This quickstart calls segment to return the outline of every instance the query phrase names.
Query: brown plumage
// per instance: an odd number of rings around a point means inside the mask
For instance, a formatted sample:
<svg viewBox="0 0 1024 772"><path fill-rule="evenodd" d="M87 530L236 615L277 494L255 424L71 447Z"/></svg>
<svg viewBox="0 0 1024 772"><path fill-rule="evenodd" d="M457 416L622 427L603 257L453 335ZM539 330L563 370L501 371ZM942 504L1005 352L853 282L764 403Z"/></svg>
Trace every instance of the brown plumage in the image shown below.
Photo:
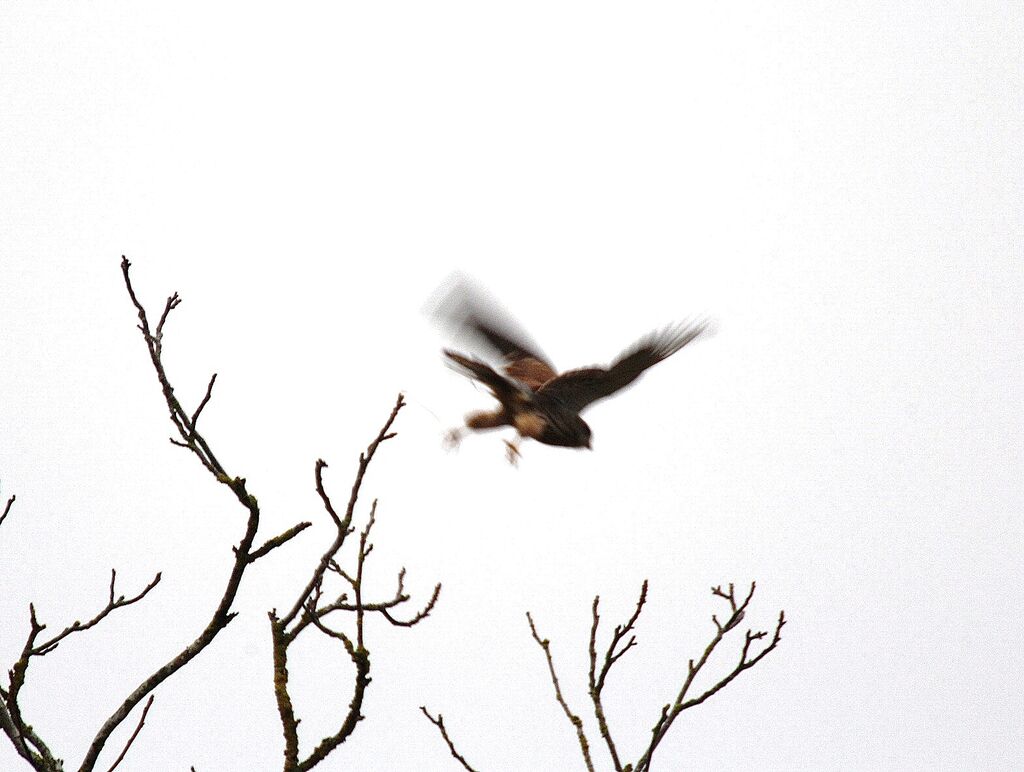
<svg viewBox="0 0 1024 772"><path fill-rule="evenodd" d="M591 366L558 373L552 364L499 305L462 278L434 311L434 317L454 334L478 348L487 350L497 362L498 370L480 359L445 348L444 353L450 367L487 386L500 404L496 409L468 414L465 428L479 431L508 425L515 428L520 438L532 438L545 444L569 447L590 448L591 430L579 413L593 403L610 396L634 382L644 371L675 353L709 329L707 320L678 324L648 335L622 353L607 367ZM517 443L507 442L509 460L514 463L519 453ZM454 429L448 436L454 446L461 438L465 430Z"/></svg>

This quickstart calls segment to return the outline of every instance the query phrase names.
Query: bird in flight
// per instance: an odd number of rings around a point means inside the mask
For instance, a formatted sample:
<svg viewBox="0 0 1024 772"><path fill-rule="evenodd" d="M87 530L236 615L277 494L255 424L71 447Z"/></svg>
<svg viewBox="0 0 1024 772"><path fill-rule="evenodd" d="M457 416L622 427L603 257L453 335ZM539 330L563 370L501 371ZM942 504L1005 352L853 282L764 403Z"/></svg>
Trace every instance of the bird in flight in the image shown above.
<svg viewBox="0 0 1024 772"><path fill-rule="evenodd" d="M481 359L449 349L442 350L447 364L460 373L486 386L499 403L495 409L470 413L465 417L465 427L454 428L447 436L448 445L455 448L468 431L481 431L509 426L516 430L517 436L514 441L505 440L508 461L514 465L520 455L519 442L531 438L546 445L590 449L592 432L579 413L595 402L608 397L634 382L644 371L682 349L709 329L707 319L673 325L645 336L623 352L607 367L593 366L559 372L506 311L495 301L462 277L456 276L452 287L433 311L435 321L478 350L486 351L497 365L497 369Z"/></svg>

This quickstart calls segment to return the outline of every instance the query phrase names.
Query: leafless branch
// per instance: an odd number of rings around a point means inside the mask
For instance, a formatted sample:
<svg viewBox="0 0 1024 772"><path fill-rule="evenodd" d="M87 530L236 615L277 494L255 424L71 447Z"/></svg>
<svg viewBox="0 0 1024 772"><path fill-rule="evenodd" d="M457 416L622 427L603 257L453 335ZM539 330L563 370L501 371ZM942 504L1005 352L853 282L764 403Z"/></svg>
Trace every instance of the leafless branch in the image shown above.
<svg viewBox="0 0 1024 772"><path fill-rule="evenodd" d="M12 495L8 500L0 517L0 526L3 522L7 517L16 499L16 495Z"/></svg>
<svg viewBox="0 0 1024 772"><path fill-rule="evenodd" d="M544 652L548 666L550 675L556 694L556 699L570 722L576 730L577 736L588 772L594 772L593 764L591 759L588 740L585 734L582 721L578 715L574 714L568 706L563 696L553 662L550 650L550 641L546 639L541 639L533 622L531 614L526 613L532 636Z"/></svg>
<svg viewBox="0 0 1024 772"><path fill-rule="evenodd" d="M609 672L617 661L636 645L636 637L632 633L646 603L648 583L644 580L634 611L625 624L616 626L603 658L598 660L597 637L600 623L599 596L592 603L592 620L588 648L589 660L588 687L598 725L606 744L616 772L649 772L652 755L681 711L700 704L722 689L743 671L754 666L778 645L785 620L784 613L780 612L774 635L769 644L751 657L751 647L754 642L768 637L766 632L747 631L738 664L725 676L697 697L687 698L692 683L722 639L741 622L757 586L752 582L749 594L741 601L737 601L734 586L730 584L727 591L718 586L712 589L713 594L726 600L729 605L729 615L723 624L713 615L716 634L698 661L690 660L685 680L674 702L663 707L653 729L650 743L636 764L623 764L609 728L603 705L602 694ZM575 728L588 770L593 769L582 720L571 711L563 695L550 652L550 642L538 634L531 615L527 613L531 634L544 651L557 702Z"/></svg>
<svg viewBox="0 0 1024 772"><path fill-rule="evenodd" d="M438 601L441 589L441 584L437 583L427 604L411 618L407 620L400 620L396 619L390 614L388 609L392 607L391 602L386 605L381 604L379 609L374 608L372 603L364 605L365 610L379 610L388 622L394 626L407 627L413 626L421 621L429 615ZM409 596L403 594L402 598L408 598Z"/></svg>
<svg viewBox="0 0 1024 772"><path fill-rule="evenodd" d="M305 589L291 609L279 622L287 626L294 620L313 591L314 587L319 585L329 565L351 531L351 523L359 493L365 474L380 444L396 435L388 432L400 410L405 404L403 395L399 395L389 417L376 437L359 457L357 471L351 490L344 518L338 516L323 485L322 473L328 464L321 459L316 462L315 469L316 489L337 528L337 534L335 540L322 557Z"/></svg>
<svg viewBox="0 0 1024 772"><path fill-rule="evenodd" d="M109 597L107 605L93 618L84 624L77 620L65 628L62 632L50 639L37 645L29 654L34 655L44 655L55 649L62 640L73 633L84 631L95 626L114 610L136 603L147 595L161 581L161 573L157 573L152 581L139 593L131 598L126 598L122 595L115 598L116 571L112 568L109 589ZM41 629L45 628L44 624Z"/></svg>
<svg viewBox="0 0 1024 772"><path fill-rule="evenodd" d="M197 427L199 417L210 401L216 376L211 377L204 396L195 410L189 415L176 397L162 360L163 333L170 314L182 302L176 292L168 297L155 330L151 330L145 308L138 298L130 277L130 262L122 257L121 268L127 292L138 314L140 330L167 405L172 423L180 439L174 441L192 452L217 481L228 487L247 512L245 531L239 543L233 547L234 560L221 598L210 620L195 640L138 685L105 722L90 745L79 772L90 772L95 766L99 755L114 729L123 722L133 709L162 682L182 668L211 643L236 615L232 610L245 570L252 562L299 533L294 529L266 542L255 557L252 548L259 527L260 511L257 499L248 492L245 479L229 475Z"/></svg>
<svg viewBox="0 0 1024 772"><path fill-rule="evenodd" d="M305 770L316 765L351 734L360 719L365 690L369 684L370 657L364 641L365 614L377 612L393 625L412 626L427 616L438 600L441 585L436 586L428 604L406 621L393 615L396 608L410 599L404 588L404 569L399 573L398 589L393 600L366 601L363 580L367 560L374 547L368 540L376 515L376 501L361 535L355 569L353 573L344 573L334 559L353 529L351 521L365 474L380 444L396 435L390 429L405 401L400 394L383 428L359 458L359 463L344 516L337 515L323 482L324 461L318 461L315 468L316 488L337 530L335 540L321 558L308 583L287 615L279 621L272 611L276 692L286 736L286 769ZM175 430L171 442L190 451L218 482L226 486L247 512L245 531L233 549L233 563L221 598L209 622L196 639L137 686L103 723L87 750L79 772L91 772L112 733L140 702L147 699L138 726L111 770L119 764L143 727L156 687L187 664L213 641L237 614L232 610L246 567L293 539L311 524L303 521L254 548L261 513L257 500L248 492L245 478L230 475L198 428L198 421L211 402L217 375L212 375L196 408L188 412L178 399L162 360L165 326L182 299L175 292L168 297L154 329L132 283L129 260L122 258L121 269L127 292L138 316L140 330ZM356 668L355 687L347 715L337 733L324 739L305 760L299 763L295 718L287 691L286 649L300 632L311 627L343 643ZM18 753L37 769L54 772L64 767L22 717L18 699L25 683L30 658L52 652L66 637L99 624L113 610L138 602L160 581L160 574L139 594L130 598L115 593L116 573L112 572L108 605L87 623L76 621L48 640L41 637L46 626L38 622L34 606L30 606L30 630L21 658L11 667L9 688L0 687L0 728L7 734ZM356 600L351 604L344 594L330 606L319 608L325 572L335 568L350 584ZM355 612L355 633L350 636L327 627L322 617L338 610ZM7 518L15 500L12 495L0 515L0 524Z"/></svg>
<svg viewBox="0 0 1024 772"><path fill-rule="evenodd" d="M279 618L274 610L270 612L275 678L275 693L285 741L285 772L301 772L313 768L351 735L362 716L361 711L366 689L370 682L370 656L365 644L365 619L367 612L378 612L394 625L411 626L428 615L436 602L441 587L437 585L428 604L408 622L397 621L389 612L410 599L404 590L404 569L399 572L398 587L395 598L379 602L365 601L363 581L366 562L373 549L369 536L376 521L377 501L372 502L367 523L360 533L354 572L345 572L335 559L353 529L352 520L364 477L380 443L396 435L390 429L405 402L400 393L387 420L375 438L361 455L344 516L339 516L324 485L323 470L328 466L322 459L317 461L314 469L317 492L336 530L335 539L319 561L309 581L288 613ZM300 634L311 627L332 638L341 641L355 667L354 688L348 711L337 731L321 740L307 758L300 759L297 728L299 723L288 689L288 649ZM342 593L331 604L321 605L325 576L328 571L339 574L348 583L354 596L352 603L347 593ZM328 626L325 621L327 615L338 611L346 611L355 613L355 633L347 634Z"/></svg>
<svg viewBox="0 0 1024 772"><path fill-rule="evenodd" d="M686 698L695 679L723 638L741 622L756 589L756 583L752 582L750 590L744 600L738 603L732 583L727 592L719 586L712 588L712 594L727 600L730 610L729 616L723 624L713 615L712 619L717 632L697 662L689 660L686 678L673 703L664 706L652 732L652 738L647 748L635 766L635 772L648 772L653 754L680 713L685 710L700 704L722 689L742 672L754 666L778 645L781 638L781 630L785 622L784 612L780 611L772 641L753 658L749 658L751 643L766 637L768 633L747 631L738 663L729 673L697 697Z"/></svg>
<svg viewBox="0 0 1024 772"><path fill-rule="evenodd" d="M46 744L23 718L19 701L19 694L26 681L28 667L36 645L35 640L46 626L39 623L36 616L34 606L30 603L30 631L19 658L8 672L9 684L7 689L0 689L0 726L8 736L17 751L34 769L46 772L60 769L63 765L52 753Z"/></svg>
<svg viewBox="0 0 1024 772"><path fill-rule="evenodd" d="M463 756L459 754L447 732L444 723L443 717L440 713L435 717L430 714L425 706L421 706L420 709L427 719L437 727L449 749L453 757L461 764L463 768L469 772L476 772L469 764Z"/></svg>
<svg viewBox="0 0 1024 772"><path fill-rule="evenodd" d="M39 622L34 605L30 604L30 629L20 656L9 671L9 685L2 693L3 706L0 710L0 726L23 757L30 761L36 769L55 769L56 761L45 744L23 720L19 703L20 694L26 682L31 658L44 656L55 650L63 640L74 633L85 631L97 625L113 611L140 601L160 582L160 573L140 592L129 599L122 595L116 597L116 571L112 570L107 605L91 619L84 623L77 620L51 638L39 640L40 634L46 629L46 625ZM35 753L29 748L29 744L35 748Z"/></svg>
<svg viewBox="0 0 1024 772"><path fill-rule="evenodd" d="M364 567L366 559L373 547L368 541L369 534L375 522L377 503L375 498L372 503L367 524L361 532L357 560L357 569L356 580L353 585L356 601L356 616L357 646L362 651L364 644L363 634L365 610L363 606L363 599L362 592Z"/></svg>
<svg viewBox="0 0 1024 772"><path fill-rule="evenodd" d="M18 710L18 704L9 702L7 691L2 690L4 699L0 704L0 727L7 734L19 755L27 761L34 769L43 772L49 772L63 769L62 761L55 758L47 746L35 732L32 727L25 724Z"/></svg>
<svg viewBox="0 0 1024 772"><path fill-rule="evenodd" d="M200 403L192 415L190 420L190 424L192 428L192 433L194 438L194 431L200 415L212 397L212 392L217 376L215 372L209 381L206 392Z"/></svg>
<svg viewBox="0 0 1024 772"><path fill-rule="evenodd" d="M606 743L616 772L622 772L622 765L606 719L602 701L602 693L608 673L615 662L637 643L635 636L631 636L626 644L618 649L622 641L632 630L641 613L646 600L648 584L645 579L642 586L635 610L625 625L615 627L599 673L597 673L597 663L596 640L600 619L598 611L599 605L599 596L595 596L592 608L592 623L589 644L589 690L600 732Z"/></svg>
<svg viewBox="0 0 1024 772"><path fill-rule="evenodd" d="M317 615L313 614L310 618L309 622L327 636L341 641L351 656L355 652L355 647L350 638L344 633L340 631L334 630L326 626Z"/></svg>
<svg viewBox="0 0 1024 772"><path fill-rule="evenodd" d="M151 694L148 699L145 705L136 728L130 737L121 753L109 769L108 772L112 772L123 760L126 756L131 746L143 728L147 716L155 696Z"/></svg>
<svg viewBox="0 0 1024 772"><path fill-rule="evenodd" d="M312 525L310 521L303 521L294 526L281 534L268 540L259 548L251 552L249 556L249 563L254 562L261 558L272 550L284 544Z"/></svg>
<svg viewBox="0 0 1024 772"><path fill-rule="evenodd" d="M342 593L333 603L322 605L317 602L312 604L311 608L315 609L316 615L321 619L333 611L344 611L353 612L360 608L367 612L379 612L392 626L409 627L413 626L429 615L438 600L441 587L440 583L435 586L431 597L424 607L408 620L399 620L391 615L390 610L410 600L411 596L404 592L404 580L405 568L399 572L398 583L398 588L394 597L385 601L356 603L349 603L347 593ZM353 586L356 580L341 569L334 570Z"/></svg>

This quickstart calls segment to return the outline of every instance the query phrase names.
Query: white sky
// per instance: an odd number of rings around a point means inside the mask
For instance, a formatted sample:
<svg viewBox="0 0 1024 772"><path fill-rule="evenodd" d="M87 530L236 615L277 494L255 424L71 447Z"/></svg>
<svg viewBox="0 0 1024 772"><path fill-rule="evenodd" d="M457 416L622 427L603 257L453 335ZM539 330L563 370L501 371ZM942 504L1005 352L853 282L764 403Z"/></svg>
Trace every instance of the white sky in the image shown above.
<svg viewBox="0 0 1024 772"><path fill-rule="evenodd" d="M74 768L102 721L135 685L196 635L217 602L245 513L191 456L167 443L171 427L119 274L120 254L130 257L139 294L155 314L174 289L184 296L165 336L166 363L181 398L194 406L213 370L221 375L202 424L219 457L260 499L266 538L305 518L317 526L251 570L239 601L241 615L197 661L163 685L125 768L132 770L278 770L282 745L272 693L267 609L290 606L332 533L313 489L313 461L323 456L336 500L346 497L357 453L379 428L400 388L410 401L366 482L365 501L380 497L372 577L387 594L401 565L418 600L445 583L436 614L412 631L368 626L374 676L359 729L322 770L456 770L420 705L442 712L462 752L481 770L582 769L574 733L554 701L542 654L528 634L526 609L549 639L571 706L587 714L585 654L592 596L601 594L607 633L631 612L642 579L652 582L635 649L613 671L606 700L621 752L632 759L713 631L711 585L759 581L747 623L768 629L782 607L791 621L778 650L710 701L683 715L656 757L658 769L1020 769L1024 764L1019 638L1022 599L1022 424L1024 11L1009 3L678 4L524 3L250 4L175 3L159 9L138 3L4 5L0 17L0 495L19 497L0 533L0 662L13 663L27 634L29 600L53 630L102 607L111 566L128 594L163 570L155 593L32 665L23 700L28 720ZM453 268L465 269L500 297L561 367L604 362L650 328L699 312L714 314L720 333L657 367L626 395L590 410L594 453L525 445L519 470L507 467L498 436L470 438L456 455L441 450L441 433L488 399L439 362L440 338L419 312L430 293ZM351 697L347 656L321 641L292 657L305 746L332 728ZM708 666L721 674L737 656L738 639ZM20 768L11 748L0 744L0 769ZM592 721L596 758L609 768Z"/></svg>

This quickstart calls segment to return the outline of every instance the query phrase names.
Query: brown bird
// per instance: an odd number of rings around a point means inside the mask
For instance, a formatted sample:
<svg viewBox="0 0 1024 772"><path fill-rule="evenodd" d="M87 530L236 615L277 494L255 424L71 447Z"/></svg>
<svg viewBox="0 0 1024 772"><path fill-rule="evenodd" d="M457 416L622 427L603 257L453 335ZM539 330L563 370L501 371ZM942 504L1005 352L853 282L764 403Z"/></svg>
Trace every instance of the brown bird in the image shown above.
<svg viewBox="0 0 1024 772"><path fill-rule="evenodd" d="M515 442L506 441L508 460L514 464L519 456L518 442L529 437L547 445L590 449L592 430L579 414L590 404L610 396L632 383L647 369L670 356L708 330L707 320L677 324L648 335L623 352L607 367L586 367L559 373L511 317L494 301L461 277L456 277L456 284L433 312L434 318L458 337L466 338L478 348L487 349L498 361L500 372L481 360L445 348L443 353L452 368L488 387L500 404L495 410L469 413L464 426L454 429L447 436L448 443L455 447L468 430L479 431L507 426L514 427L518 436Z"/></svg>

